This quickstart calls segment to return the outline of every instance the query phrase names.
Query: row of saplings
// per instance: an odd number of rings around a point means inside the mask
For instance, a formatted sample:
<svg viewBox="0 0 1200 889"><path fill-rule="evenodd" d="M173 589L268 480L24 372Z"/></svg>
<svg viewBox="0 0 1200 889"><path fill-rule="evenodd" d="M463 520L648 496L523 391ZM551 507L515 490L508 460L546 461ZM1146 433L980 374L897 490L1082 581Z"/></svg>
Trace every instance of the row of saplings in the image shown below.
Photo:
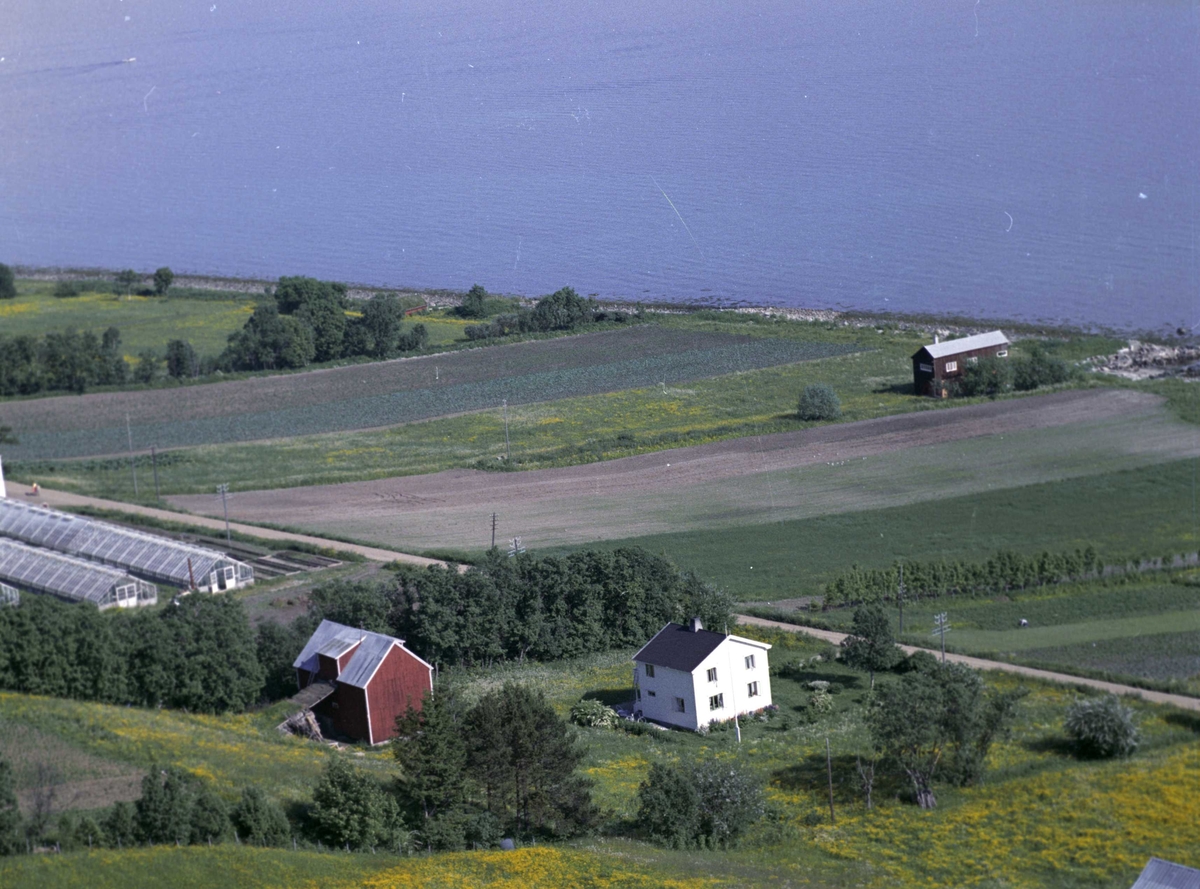
<svg viewBox="0 0 1200 889"><path fill-rule="evenodd" d="M870 809L877 768L889 769L909 783L915 800L923 809L935 807L934 783L941 781L964 787L982 779L986 757L993 741L1007 732L1015 717L1017 704L1028 691L1021 688L1005 691L988 691L978 673L960 664L939 662L931 653L918 651L906 658L895 642L887 612L878 603L858 607L840 656L847 665L869 672L872 692L865 717L872 741L872 755L865 763L860 756L856 764L866 804ZM1115 695L1077 700L1068 707L1064 727L1078 754L1084 757L1128 756L1139 746L1139 732L1131 709L1121 704ZM897 681L874 687L875 673L887 669L902 673Z"/></svg>

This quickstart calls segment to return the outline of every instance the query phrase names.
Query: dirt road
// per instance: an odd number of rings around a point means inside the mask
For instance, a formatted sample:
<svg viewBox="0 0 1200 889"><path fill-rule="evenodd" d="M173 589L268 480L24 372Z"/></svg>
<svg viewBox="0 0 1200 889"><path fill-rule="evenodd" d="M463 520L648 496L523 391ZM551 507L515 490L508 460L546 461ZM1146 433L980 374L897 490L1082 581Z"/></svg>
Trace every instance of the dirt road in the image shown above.
<svg viewBox="0 0 1200 889"><path fill-rule="evenodd" d="M31 487L8 481L9 496L30 503L36 503L53 507L85 506L113 510L206 528L223 532L225 527L223 520L68 493L42 489L37 497L31 496ZM385 549L355 544L319 537L230 522L231 530L264 539L285 542L294 541L316 546L356 553L374 561L389 562L395 561L422 566L435 565L446 567L446 562Z"/></svg>
<svg viewBox="0 0 1200 889"><path fill-rule="evenodd" d="M1200 699L1187 696L1160 692L1109 682L1038 669L1009 663L947 653L946 661L963 664L977 670L992 670L1021 675L1040 680L1054 683L1086 687L1119 695L1137 696L1154 703L1171 705L1184 709L1200 712ZM815 628L799 626L746 615L734 615L738 623L771 628L808 635L838 645L845 638L845 634ZM901 649L910 654L921 649L940 657L940 652L902 645Z"/></svg>

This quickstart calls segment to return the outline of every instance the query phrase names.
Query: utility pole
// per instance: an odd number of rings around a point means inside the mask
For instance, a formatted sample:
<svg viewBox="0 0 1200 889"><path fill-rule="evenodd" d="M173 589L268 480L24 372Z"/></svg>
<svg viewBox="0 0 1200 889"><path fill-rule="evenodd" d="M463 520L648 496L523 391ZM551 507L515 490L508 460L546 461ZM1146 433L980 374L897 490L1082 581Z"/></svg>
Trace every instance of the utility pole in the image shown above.
<svg viewBox="0 0 1200 889"><path fill-rule="evenodd" d="M156 499L161 499L158 474L157 471L156 446L152 446L151 452L153 472L156 496Z"/></svg>
<svg viewBox="0 0 1200 889"><path fill-rule="evenodd" d="M834 800L832 775L831 756L829 740L827 735L826 741L827 759L828 789L829 791L829 804L831 819L831 825L836 823L836 818L834 808Z"/></svg>
<svg viewBox="0 0 1200 889"><path fill-rule="evenodd" d="M138 487L135 462L132 444L132 439L130 421L130 417L128 412L126 416L127 430L127 435L130 458L131 471L132 475L135 497L138 493Z"/></svg>
<svg viewBox="0 0 1200 889"><path fill-rule="evenodd" d="M222 499L226 529L227 545L231 545L231 539L227 505L228 483L223 483L217 486L217 492L221 495Z"/></svg>
<svg viewBox="0 0 1200 889"><path fill-rule="evenodd" d="M505 443L506 447L505 456L505 461L507 467L510 459L509 427L507 409L507 399L503 399L505 433Z"/></svg>
<svg viewBox="0 0 1200 889"><path fill-rule="evenodd" d="M492 514L491 531L491 548L495 550L495 544L497 521L497 515L494 511Z"/></svg>
<svg viewBox="0 0 1200 889"><path fill-rule="evenodd" d="M935 629L931 635L941 636L941 657L943 665L945 662L945 633L951 629L948 621L946 612L942 612L934 617Z"/></svg>

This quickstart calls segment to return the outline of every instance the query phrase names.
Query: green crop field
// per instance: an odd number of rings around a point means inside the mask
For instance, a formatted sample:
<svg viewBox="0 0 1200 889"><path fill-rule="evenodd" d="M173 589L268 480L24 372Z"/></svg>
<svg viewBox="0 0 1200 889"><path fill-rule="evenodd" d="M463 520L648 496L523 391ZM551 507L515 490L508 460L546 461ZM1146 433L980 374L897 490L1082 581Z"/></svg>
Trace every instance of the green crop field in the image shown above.
<svg viewBox="0 0 1200 889"><path fill-rule="evenodd" d="M1141 468L948 498L921 505L862 510L799 520L604 541L603 547L636 544L661 553L719 584L744 601L766 601L820 594L822 584L852 564L882 568L900 559L983 559L1004 548L1028 554L1073 549L1093 543L1104 557L1116 560L1148 553L1189 552L1200 549L1200 518L1194 509L1198 461L1190 459Z"/></svg>
<svg viewBox="0 0 1200 889"><path fill-rule="evenodd" d="M773 692L781 713L770 721L746 720L740 743L732 729L700 734L652 731L641 736L610 729L577 729L587 754L584 766L606 815L603 836L560 846L537 846L513 854L467 853L406 859L383 855L246 850L238 847L81 852L52 856L25 856L0 863L0 883L19 887L180 885L277 886L590 886L751 885L1010 887L1125 887L1152 853L1189 864L1200 839L1200 798L1189 790L1200 777L1199 725L1188 715L1135 702L1144 743L1131 762L1079 761L1065 752L1060 721L1073 692L1036 683L1022 705L1012 737L995 745L984 785L960 790L940 786L938 809L924 812L895 798L890 778L877 787L876 808L866 812L853 779L855 755L867 751L862 718L867 677L827 660L814 660L826 647L789 634L761 633L772 644ZM315 781L325 760L324 748L268 735L275 712L223 720L5 695L0 696L0 718L35 726L93 755L141 764L175 763L208 776L226 793L253 779L282 799L299 799ZM774 816L754 829L740 849L696 854L656 849L626 838L637 788L652 763L688 760L699 755L738 760L762 777ZM629 651L571 662L517 665L460 674L469 700L506 679L542 687L561 714L582 695L616 702L630 695ZM830 681L835 710L825 717L807 714L808 680ZM829 824L825 740L832 746L837 824ZM394 768L384 751L366 753L359 763L385 778ZM998 674L987 681L1011 689L1015 680ZM178 742L185 732L197 734L195 745Z"/></svg>
<svg viewBox="0 0 1200 889"><path fill-rule="evenodd" d="M189 340L201 355L216 355L224 349L229 334L241 329L256 305L255 297L232 293L222 299L186 299L133 296L123 297L110 293L84 292L77 297L57 298L52 295L53 282L19 281L17 298L0 303L0 332L9 335L41 335L70 328L102 334L105 329L114 326L121 330L123 348L130 357L147 348L163 353L168 340L180 338Z"/></svg>

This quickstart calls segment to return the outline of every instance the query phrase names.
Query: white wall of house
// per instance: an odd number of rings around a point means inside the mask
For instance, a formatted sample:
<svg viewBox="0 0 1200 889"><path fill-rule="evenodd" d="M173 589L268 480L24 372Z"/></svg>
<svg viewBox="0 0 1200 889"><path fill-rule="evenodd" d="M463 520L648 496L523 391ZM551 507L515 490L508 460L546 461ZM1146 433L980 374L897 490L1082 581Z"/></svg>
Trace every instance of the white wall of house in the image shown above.
<svg viewBox="0 0 1200 889"><path fill-rule="evenodd" d="M772 703L768 661L769 644L730 635L691 673L654 665L654 676L647 676L646 664L635 661L635 705L647 719L692 730L714 721L721 721L766 707ZM712 710L711 698L721 696L721 707ZM715 680L709 680L709 670L716 670ZM753 657L753 666L746 666L747 657ZM679 698L684 702L683 713L678 708ZM755 694L751 694L750 683L756 683Z"/></svg>
<svg viewBox="0 0 1200 889"><path fill-rule="evenodd" d="M636 663L637 686L640 692L640 700L635 702L647 719L694 730L709 720L698 713L693 674L656 665L653 677L647 675L645 664ZM684 700L683 713L678 710L678 699Z"/></svg>

